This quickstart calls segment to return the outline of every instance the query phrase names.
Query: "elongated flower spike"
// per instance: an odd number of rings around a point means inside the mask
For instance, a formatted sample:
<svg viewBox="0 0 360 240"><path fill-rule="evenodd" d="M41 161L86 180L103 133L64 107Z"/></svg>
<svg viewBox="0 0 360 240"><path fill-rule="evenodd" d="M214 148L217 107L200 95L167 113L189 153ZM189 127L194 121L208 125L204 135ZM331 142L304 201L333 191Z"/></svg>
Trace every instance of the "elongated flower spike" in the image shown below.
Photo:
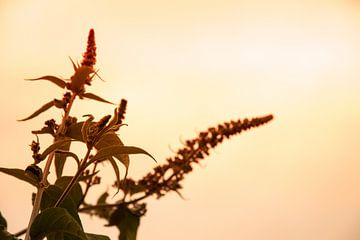
<svg viewBox="0 0 360 240"><path fill-rule="evenodd" d="M94 66L96 62L96 48L95 37L95 33L93 29L90 29L88 37L87 46L86 52L83 55L83 59L81 63L81 66L85 66L90 68L91 70L95 71L94 68ZM91 78L87 78L85 82L86 84L90 85L90 84L92 77Z"/></svg>

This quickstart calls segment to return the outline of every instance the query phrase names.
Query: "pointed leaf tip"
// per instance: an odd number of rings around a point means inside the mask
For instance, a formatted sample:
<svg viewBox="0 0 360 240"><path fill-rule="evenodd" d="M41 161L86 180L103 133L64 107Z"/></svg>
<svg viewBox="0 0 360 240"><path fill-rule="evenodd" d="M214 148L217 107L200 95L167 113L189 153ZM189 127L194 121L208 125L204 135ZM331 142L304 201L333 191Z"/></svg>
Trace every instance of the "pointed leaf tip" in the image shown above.
<svg viewBox="0 0 360 240"><path fill-rule="evenodd" d="M65 88L66 86L66 82L63 80L57 77L49 75L45 75L47 76L38 77L40 78L30 79L24 79L28 81L46 80L47 80L53 83L61 88Z"/></svg>
<svg viewBox="0 0 360 240"><path fill-rule="evenodd" d="M17 120L20 121L26 121L31 119L35 117L49 109L56 104L55 103L54 101L53 101L51 101L49 102L44 105L39 109L32 114L30 116L23 119Z"/></svg>
<svg viewBox="0 0 360 240"><path fill-rule="evenodd" d="M87 93L82 94L81 96L87 98L98 101L111 104L115 104L102 98L92 93L87 92Z"/></svg>

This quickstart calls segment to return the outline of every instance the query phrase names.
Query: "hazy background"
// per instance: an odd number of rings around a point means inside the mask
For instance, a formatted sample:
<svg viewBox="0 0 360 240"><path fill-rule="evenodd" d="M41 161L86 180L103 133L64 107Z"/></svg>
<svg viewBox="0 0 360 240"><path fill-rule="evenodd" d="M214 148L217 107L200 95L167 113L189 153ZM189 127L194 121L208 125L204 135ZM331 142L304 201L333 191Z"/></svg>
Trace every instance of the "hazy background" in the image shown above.
<svg viewBox="0 0 360 240"><path fill-rule="evenodd" d="M175 194L170 194L159 201L150 201L147 214L142 220L138 235L139 240L162 239L181 239L304 240L353 240L360 238L360 94L360 2L355 0L269 1L264 0L210 1L190 0L116 1L37 1L0 0L0 53L1 91L0 100L1 166L23 168L32 162L29 145L34 138L29 131L40 128L47 118L60 117L61 111L51 110L36 119L21 123L15 120L25 117L49 100L61 97L62 91L47 82L26 82L22 80L49 74L68 78L73 72L68 56L80 61L86 46L87 35L90 28L95 28L98 58L97 66L106 83L96 80L90 90L116 103L122 98L129 100L126 121L129 126L121 129L121 136L126 144L140 146L152 153L161 162L181 145L179 141L194 137L196 133L210 126L227 120L273 113L276 118L269 125L242 134L221 145L185 181L183 194L187 200L182 200ZM31 192L36 189L0 173L1 190L0 209L9 222L9 231L15 232L26 227L31 210ZM76 102L72 113L79 115L94 113L98 117L113 112L112 106L90 101ZM132 158L130 174L138 178L156 165L144 155ZM106 222L84 217L86 231L111 235L112 239L117 239L117 229L102 227ZM113 172L108 168L102 170L103 182L110 185L113 181ZM41 136L43 149L51 138ZM103 185L91 196L95 196L107 188Z"/></svg>

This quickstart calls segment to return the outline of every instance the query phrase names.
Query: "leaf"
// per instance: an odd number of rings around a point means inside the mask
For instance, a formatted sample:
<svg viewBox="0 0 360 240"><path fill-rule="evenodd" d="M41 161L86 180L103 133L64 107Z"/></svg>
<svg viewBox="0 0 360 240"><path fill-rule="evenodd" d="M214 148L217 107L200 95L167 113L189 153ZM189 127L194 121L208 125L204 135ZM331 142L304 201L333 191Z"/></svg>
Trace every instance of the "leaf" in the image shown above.
<svg viewBox="0 0 360 240"><path fill-rule="evenodd" d="M72 239L87 240L87 235L83 232L82 228L76 220L70 215L66 209L58 207L59 208L49 208L44 210L35 218L30 230L30 236L32 240L39 240L44 238L44 237L54 233L63 233L72 236Z"/></svg>
<svg viewBox="0 0 360 240"><path fill-rule="evenodd" d="M109 132L108 134L104 135L103 136L94 147L98 150L100 150L106 147L115 146L124 146L123 142L120 139L114 132ZM118 159L125 167L127 173L129 166L129 156L126 154L117 154L113 156Z"/></svg>
<svg viewBox="0 0 360 240"><path fill-rule="evenodd" d="M83 196L82 189L79 183L74 184L74 185L69 193L70 198L74 201L74 202L77 207L81 203ZM55 183L55 186L57 186L63 190L65 189L70 182L73 177L68 176L64 176L62 177L57 179Z"/></svg>
<svg viewBox="0 0 360 240"><path fill-rule="evenodd" d="M55 142L47 148L44 151L41 155L40 158L43 160L52 152L59 149L61 150L62 147L68 143L72 141L74 141L75 140L67 139L63 139L65 140L60 140Z"/></svg>
<svg viewBox="0 0 360 240"><path fill-rule="evenodd" d="M114 170L116 178L116 182L119 183L120 183L120 173L117 165L116 162L113 157L110 156L108 159L108 160L112 166ZM116 191L115 195L119 192L120 188L120 184L118 184L117 193ZM128 172L127 169L129 168L126 168L126 173Z"/></svg>
<svg viewBox="0 0 360 240"><path fill-rule="evenodd" d="M119 240L136 240L137 230L140 223L140 216L138 216L132 213L130 209L123 205L120 205L112 214L110 217L108 226L117 226L117 227L120 231L120 233Z"/></svg>
<svg viewBox="0 0 360 240"><path fill-rule="evenodd" d="M38 180L26 174L24 170L20 169L11 168L13 169L5 168L0 168L0 172L2 172L6 174L10 175L28 183L36 187L38 186Z"/></svg>
<svg viewBox="0 0 360 240"><path fill-rule="evenodd" d="M2 215L0 211L0 229L1 227L5 229L7 228L7 221L6 220Z"/></svg>
<svg viewBox="0 0 360 240"><path fill-rule="evenodd" d="M0 227L0 239L3 240L20 240L14 236L4 229L1 229Z"/></svg>
<svg viewBox="0 0 360 240"><path fill-rule="evenodd" d="M86 142L88 138L87 134L91 125L95 123L92 122L94 119L93 115L89 114L90 115L84 115L88 117L88 118L84 123L82 126L81 131L83 141Z"/></svg>
<svg viewBox="0 0 360 240"><path fill-rule="evenodd" d="M60 197L63 192L63 189L58 186L52 185L51 185L47 188L46 188L44 192L42 197L40 209L43 210L50 208L52 208ZM61 207L67 210L68 212L73 218L81 227L81 222L77 209L78 196L77 196L75 191L72 189L69 194L62 202L59 207Z"/></svg>
<svg viewBox="0 0 360 240"><path fill-rule="evenodd" d="M84 142L84 141L81 130L83 126L84 122L77 122L79 123L71 124L67 129L66 136L76 140Z"/></svg>
<svg viewBox="0 0 360 240"><path fill-rule="evenodd" d="M52 128L45 126L47 127L44 127L40 130L36 130L32 131L32 134L49 134L53 135L54 134L54 130Z"/></svg>
<svg viewBox="0 0 360 240"><path fill-rule="evenodd" d="M19 120L17 121L24 121L29 120L37 116L43 112L47 110L56 104L55 103L54 101L53 101L51 101L49 102L44 105L39 109L29 116L29 117Z"/></svg>
<svg viewBox="0 0 360 240"><path fill-rule="evenodd" d="M26 79L24 80L32 81L43 80L47 80L55 84L61 88L65 88L66 86L66 82L63 80L59 78L54 76L47 75L39 78L31 79Z"/></svg>
<svg viewBox="0 0 360 240"><path fill-rule="evenodd" d="M68 156L72 156L77 162L77 163L79 167L79 160L75 154L68 152L70 148L71 144L71 141L64 143L64 145L61 145L55 153L55 162L54 160L55 165L55 169L57 178L60 178L62 175L63 170L65 163L66 160ZM62 151L57 151L60 150Z"/></svg>
<svg viewBox="0 0 360 240"><path fill-rule="evenodd" d="M81 96L87 98L98 101L111 104L115 104L113 103L108 101L92 93L87 92L87 93L82 94Z"/></svg>
<svg viewBox="0 0 360 240"><path fill-rule="evenodd" d="M76 72L79 67L79 64L76 65L72 59L71 58L70 56L69 58L72 64L74 71Z"/></svg>
<svg viewBox="0 0 360 240"><path fill-rule="evenodd" d="M97 153L96 153L94 157L91 158L87 165L89 165L94 162L97 161L107 159L108 157L120 154L143 154L147 155L153 159L156 163L156 161L149 153L142 149L137 147L131 146L111 146L100 149Z"/></svg>
<svg viewBox="0 0 360 240"><path fill-rule="evenodd" d="M89 240L110 240L110 238L108 236L95 234L86 233L86 235L88 239Z"/></svg>

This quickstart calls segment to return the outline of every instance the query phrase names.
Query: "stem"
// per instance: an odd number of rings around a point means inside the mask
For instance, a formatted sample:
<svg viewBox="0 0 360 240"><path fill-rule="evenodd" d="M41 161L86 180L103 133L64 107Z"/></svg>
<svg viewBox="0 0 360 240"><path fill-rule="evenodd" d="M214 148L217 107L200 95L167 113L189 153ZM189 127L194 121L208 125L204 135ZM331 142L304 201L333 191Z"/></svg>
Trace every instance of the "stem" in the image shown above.
<svg viewBox="0 0 360 240"><path fill-rule="evenodd" d="M48 185L48 181L47 178L50 172L50 167L55 155L53 151L48 157L46 164L43 171L43 177L39 185L37 193L35 199L34 204L29 222L24 240L30 240L30 228L36 216L37 216L40 209L40 205L43 193ZM74 101L77 95L76 94L72 94L69 102L65 110L65 113L62 119L62 121L56 133L54 138L54 142L58 140L64 133L66 129L66 122L69 116L70 111Z"/></svg>
<svg viewBox="0 0 360 240"><path fill-rule="evenodd" d="M81 175L85 169L86 167L86 163L90 155L91 149L93 148L88 148L88 149L84 158L81 162L80 166L78 170L67 186L64 191L55 204L54 207L58 207L65 198L68 195L72 188L78 180Z"/></svg>

